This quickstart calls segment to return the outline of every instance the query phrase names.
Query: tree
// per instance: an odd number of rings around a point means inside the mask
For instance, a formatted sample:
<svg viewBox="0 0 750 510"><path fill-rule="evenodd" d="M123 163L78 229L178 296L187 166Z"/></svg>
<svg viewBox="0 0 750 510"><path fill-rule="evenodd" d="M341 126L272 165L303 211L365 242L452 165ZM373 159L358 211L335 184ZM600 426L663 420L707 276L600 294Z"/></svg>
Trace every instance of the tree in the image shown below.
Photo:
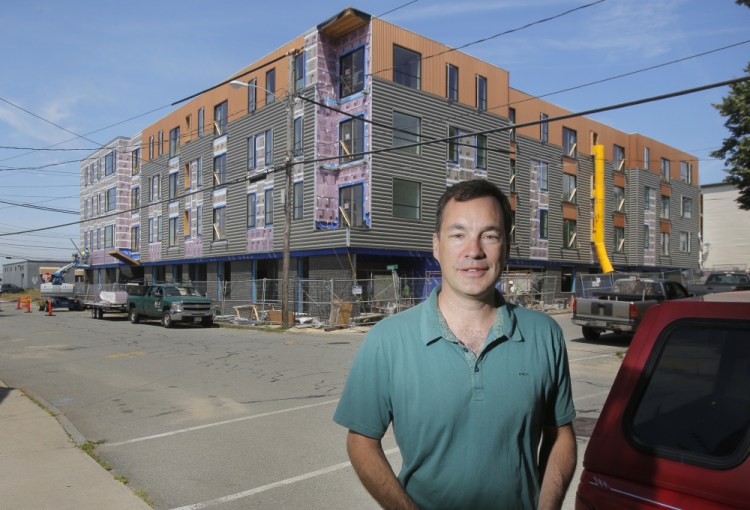
<svg viewBox="0 0 750 510"><path fill-rule="evenodd" d="M709 154L713 157L725 160L728 175L723 181L735 185L739 191L739 196L737 200L741 209L750 210L750 81L743 81L731 85L729 94L724 98L722 103L713 105L726 119L724 125L732 135L724 140L721 147ZM750 62L745 68L746 74L750 74ZM750 4L750 0L738 0L746 3Z"/></svg>

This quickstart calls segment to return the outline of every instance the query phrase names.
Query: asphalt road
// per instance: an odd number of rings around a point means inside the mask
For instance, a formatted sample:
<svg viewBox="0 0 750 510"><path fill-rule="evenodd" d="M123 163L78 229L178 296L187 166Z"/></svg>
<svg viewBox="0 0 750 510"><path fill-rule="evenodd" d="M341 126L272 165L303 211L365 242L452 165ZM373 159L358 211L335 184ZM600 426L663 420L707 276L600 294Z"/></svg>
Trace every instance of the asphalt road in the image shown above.
<svg viewBox="0 0 750 510"><path fill-rule="evenodd" d="M123 316L94 320L88 313L56 310L51 317L39 312L25 313L5 304L0 315L0 373L7 384L38 394L64 414L87 440L104 442L96 450L119 474L128 478L132 488L145 490L159 510L281 508L332 509L377 508L359 483L348 461L344 446L346 432L330 420L351 362L365 334L353 331L276 333L245 329L182 327L166 330L155 322L132 325ZM617 353L627 350L628 338L606 335L595 342L582 340L579 328L570 324L570 314L554 315L565 331L571 368L581 454L621 362ZM383 442L396 471L401 460L391 434ZM565 508L571 508L577 479L573 482Z"/></svg>

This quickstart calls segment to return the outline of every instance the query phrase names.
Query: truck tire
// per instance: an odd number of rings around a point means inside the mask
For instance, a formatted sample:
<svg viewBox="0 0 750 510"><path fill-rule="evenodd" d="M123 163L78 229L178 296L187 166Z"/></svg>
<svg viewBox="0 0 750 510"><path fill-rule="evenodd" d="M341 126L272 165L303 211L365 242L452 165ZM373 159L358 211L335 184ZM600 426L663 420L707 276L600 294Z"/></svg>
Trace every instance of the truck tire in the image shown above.
<svg viewBox="0 0 750 510"><path fill-rule="evenodd" d="M161 323L164 328L171 328L174 324L174 322L169 311L165 311L162 316Z"/></svg>
<svg viewBox="0 0 750 510"><path fill-rule="evenodd" d="M202 327L208 328L213 326L213 319L209 317L201 319L201 323Z"/></svg>
<svg viewBox="0 0 750 510"><path fill-rule="evenodd" d="M140 318L137 312L135 307L134 307L130 309L129 314L129 318L131 323L134 324L138 324L140 320Z"/></svg>
<svg viewBox="0 0 750 510"><path fill-rule="evenodd" d="M97 308L93 307L91 309L91 317L94 319L99 319Z"/></svg>
<svg viewBox="0 0 750 510"><path fill-rule="evenodd" d="M584 339L588 340L593 341L598 339L601 333L601 331L591 327L586 326L582 326L582 332Z"/></svg>

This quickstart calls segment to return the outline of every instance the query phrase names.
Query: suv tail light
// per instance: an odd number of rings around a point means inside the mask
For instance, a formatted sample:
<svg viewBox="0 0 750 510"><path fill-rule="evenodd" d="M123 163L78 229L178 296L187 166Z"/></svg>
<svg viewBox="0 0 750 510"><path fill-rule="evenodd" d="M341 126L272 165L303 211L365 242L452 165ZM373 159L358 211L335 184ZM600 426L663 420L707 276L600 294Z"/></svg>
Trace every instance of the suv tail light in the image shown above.
<svg viewBox="0 0 750 510"><path fill-rule="evenodd" d="M576 314L577 304L577 300L575 296L576 295L572 295L572 308L573 314Z"/></svg>
<svg viewBox="0 0 750 510"><path fill-rule="evenodd" d="M637 320L639 315L638 310L635 304L631 302L629 309L629 319L632 320Z"/></svg>

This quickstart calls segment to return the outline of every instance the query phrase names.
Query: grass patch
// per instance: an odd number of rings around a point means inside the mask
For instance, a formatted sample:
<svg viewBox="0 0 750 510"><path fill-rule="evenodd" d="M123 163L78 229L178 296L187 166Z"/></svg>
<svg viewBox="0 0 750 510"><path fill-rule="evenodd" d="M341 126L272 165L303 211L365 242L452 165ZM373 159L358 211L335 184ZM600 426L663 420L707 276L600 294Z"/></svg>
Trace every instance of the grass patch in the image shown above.
<svg viewBox="0 0 750 510"><path fill-rule="evenodd" d="M154 507L155 503L154 499L143 489L137 489L133 491L135 495L141 499L147 504L152 507Z"/></svg>
<svg viewBox="0 0 750 510"><path fill-rule="evenodd" d="M87 454L97 462L103 468L108 471L112 471L112 467L96 453L96 447L99 445L104 443L104 441L88 441L78 446L83 452Z"/></svg>
<svg viewBox="0 0 750 510"><path fill-rule="evenodd" d="M618 351L615 353L618 358L618 359L623 360L627 351Z"/></svg>

